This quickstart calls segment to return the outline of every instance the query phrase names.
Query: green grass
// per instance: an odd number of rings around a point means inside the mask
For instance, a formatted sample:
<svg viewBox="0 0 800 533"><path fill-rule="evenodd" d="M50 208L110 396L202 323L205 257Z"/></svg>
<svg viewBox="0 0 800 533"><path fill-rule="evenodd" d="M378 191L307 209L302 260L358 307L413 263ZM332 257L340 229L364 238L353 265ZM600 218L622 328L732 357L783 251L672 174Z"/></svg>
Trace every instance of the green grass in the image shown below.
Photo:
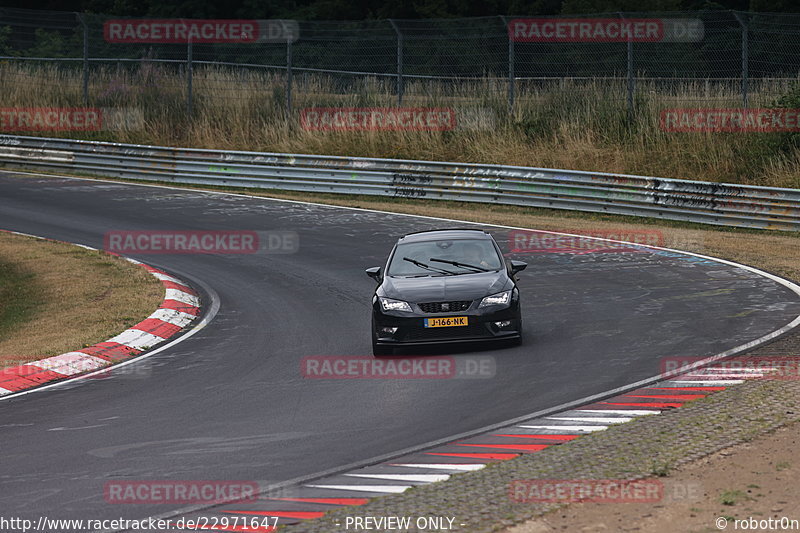
<svg viewBox="0 0 800 533"><path fill-rule="evenodd" d="M731 506L735 505L750 498L742 491L738 490L725 490L720 495L719 500L722 505Z"/></svg>
<svg viewBox="0 0 800 533"><path fill-rule="evenodd" d="M673 468L672 465L667 462L661 462L657 463L653 462L650 473L655 476L660 477L668 477Z"/></svg>

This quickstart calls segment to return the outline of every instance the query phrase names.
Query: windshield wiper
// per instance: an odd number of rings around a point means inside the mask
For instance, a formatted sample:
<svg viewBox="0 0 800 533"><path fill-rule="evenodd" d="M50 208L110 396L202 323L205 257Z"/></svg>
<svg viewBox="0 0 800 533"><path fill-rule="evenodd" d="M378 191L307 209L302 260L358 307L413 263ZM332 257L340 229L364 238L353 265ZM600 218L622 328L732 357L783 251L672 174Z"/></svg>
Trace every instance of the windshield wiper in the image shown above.
<svg viewBox="0 0 800 533"><path fill-rule="evenodd" d="M485 272L489 272L494 269L488 269L481 267L469 264L441 259L435 258L431 258L430 261L450 264L458 267L469 268L473 269L476 271Z"/></svg>
<svg viewBox="0 0 800 533"><path fill-rule="evenodd" d="M444 269L440 269L432 267L426 264L416 260L407 257L403 257L403 260L410 262L416 266L432 271L448 275L456 275L456 273Z"/></svg>

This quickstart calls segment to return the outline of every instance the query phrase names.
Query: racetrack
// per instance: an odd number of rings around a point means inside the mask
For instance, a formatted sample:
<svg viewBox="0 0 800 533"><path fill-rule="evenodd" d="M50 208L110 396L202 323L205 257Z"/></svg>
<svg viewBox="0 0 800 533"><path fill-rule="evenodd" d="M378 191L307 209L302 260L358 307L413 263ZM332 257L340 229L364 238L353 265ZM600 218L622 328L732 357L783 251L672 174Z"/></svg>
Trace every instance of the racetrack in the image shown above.
<svg viewBox="0 0 800 533"><path fill-rule="evenodd" d="M299 362L308 355L364 356L370 354L369 319L372 282L363 268L382 264L397 236L413 230L477 225L391 214L219 194L63 178L21 177L0 173L0 227L101 248L106 230L289 230L300 234L299 252L287 255L145 255L132 257L212 288L220 300L220 312L206 328L178 345L139 363L145 371L80 382L0 402L0 437L4 456L0 468L0 506L5 514L34 519L44 513L57 518L141 518L174 510L164 505L110 505L103 498L104 483L113 480L253 480L274 484L471 430L598 393L658 374L662 358L712 355L760 337L788 323L800 313L798 296L778 283L736 267L658 253L517 254L510 257L530 262L520 278L526 339L519 348L436 351L460 358L476 355L495 357L496 375L489 379L381 380L304 380ZM508 229L488 227L504 251L511 249Z"/></svg>

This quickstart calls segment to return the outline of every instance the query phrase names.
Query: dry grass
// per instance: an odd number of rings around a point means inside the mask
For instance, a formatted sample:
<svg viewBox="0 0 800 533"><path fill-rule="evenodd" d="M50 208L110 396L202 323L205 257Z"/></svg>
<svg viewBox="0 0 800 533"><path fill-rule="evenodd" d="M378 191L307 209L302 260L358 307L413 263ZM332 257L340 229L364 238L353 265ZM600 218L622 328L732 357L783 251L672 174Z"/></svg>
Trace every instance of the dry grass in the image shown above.
<svg viewBox="0 0 800 533"><path fill-rule="evenodd" d="M285 83L281 73L199 66L194 73L194 115L190 121L185 113L185 76L173 69L144 61L129 67L102 66L91 71L90 105L101 107L128 107L144 111L142 128L98 133L93 137L115 141L209 148L497 163L613 172L800 188L800 151L781 134L731 133L671 133L660 131L658 121L661 109L687 107L740 107L737 85L696 81L667 86L642 80L637 84L636 111L632 124L627 121L624 82L614 80L553 83L519 83L515 114L508 116L505 83L491 78L451 83L408 81L404 106L451 106L457 109L489 109L496 115L495 125L482 130L465 129L448 132L313 132L299 130L296 114L288 119L285 114ZM82 106L80 72L50 65L0 63L0 106ZM364 77L343 79L325 75L297 74L293 93L295 110L311 106L395 106L394 81ZM753 83L750 107L776 106L780 97L797 90L790 80Z"/></svg>
<svg viewBox="0 0 800 533"><path fill-rule="evenodd" d="M13 265L16 271L24 274L28 282L36 289L25 294L34 299L31 312L0 339L0 363L4 366L14 366L20 363L79 349L85 346L106 340L146 317L156 309L163 298L163 286L142 268L101 252L94 252L70 245L4 233L0 233L0 262Z"/></svg>

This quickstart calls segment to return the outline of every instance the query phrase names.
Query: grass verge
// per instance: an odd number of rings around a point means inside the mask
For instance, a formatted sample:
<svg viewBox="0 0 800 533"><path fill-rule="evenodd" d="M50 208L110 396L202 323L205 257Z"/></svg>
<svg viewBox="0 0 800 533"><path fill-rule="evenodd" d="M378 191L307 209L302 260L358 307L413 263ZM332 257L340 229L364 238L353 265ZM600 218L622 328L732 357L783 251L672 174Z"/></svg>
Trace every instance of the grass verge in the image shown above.
<svg viewBox="0 0 800 533"><path fill-rule="evenodd" d="M71 351L106 340L145 318L155 310L163 299L163 286L143 269L120 259L98 251L91 251L71 245L0 232L0 365L7 367Z"/></svg>

